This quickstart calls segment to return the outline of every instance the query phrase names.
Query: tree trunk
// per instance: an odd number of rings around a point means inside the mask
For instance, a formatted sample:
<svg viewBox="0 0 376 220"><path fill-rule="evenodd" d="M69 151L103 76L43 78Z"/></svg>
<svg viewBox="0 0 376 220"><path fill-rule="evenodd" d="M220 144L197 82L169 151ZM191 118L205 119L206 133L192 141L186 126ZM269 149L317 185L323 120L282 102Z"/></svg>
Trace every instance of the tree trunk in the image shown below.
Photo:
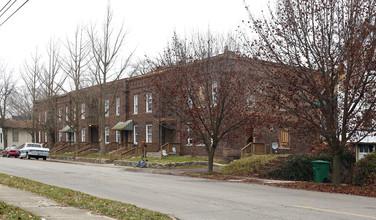
<svg viewBox="0 0 376 220"><path fill-rule="evenodd" d="M75 161L77 157L77 153L79 148L79 142L78 138L79 140L78 134L79 134L76 130L74 134L76 138L75 139L75 150L74 155L74 159Z"/></svg>
<svg viewBox="0 0 376 220"><path fill-rule="evenodd" d="M54 133L52 132L48 132L48 142L47 140L48 147L50 150L54 148Z"/></svg>
<svg viewBox="0 0 376 220"><path fill-rule="evenodd" d="M333 185L337 185L341 184L341 169L342 165L341 160L341 153L337 152L335 152L333 156Z"/></svg>
<svg viewBox="0 0 376 220"><path fill-rule="evenodd" d="M105 135L105 130L104 123L103 121L103 126L100 126L100 144L99 142L100 146L100 155L104 156L106 153Z"/></svg>
<svg viewBox="0 0 376 220"><path fill-rule="evenodd" d="M3 132L4 146L4 150L7 146L8 148L8 129L3 127Z"/></svg>
<svg viewBox="0 0 376 220"><path fill-rule="evenodd" d="M215 148L211 147L210 147L207 153L208 153L208 173L213 173L213 165L215 152Z"/></svg>

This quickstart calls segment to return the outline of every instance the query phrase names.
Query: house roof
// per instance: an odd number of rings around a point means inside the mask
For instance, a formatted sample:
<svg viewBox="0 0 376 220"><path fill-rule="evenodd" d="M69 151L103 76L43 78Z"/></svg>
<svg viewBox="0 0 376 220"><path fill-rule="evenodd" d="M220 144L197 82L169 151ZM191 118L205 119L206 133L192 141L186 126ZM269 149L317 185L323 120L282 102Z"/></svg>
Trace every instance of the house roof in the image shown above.
<svg viewBox="0 0 376 220"><path fill-rule="evenodd" d="M114 130L123 130L132 131L133 129L133 120L129 120L125 122L119 122L111 129Z"/></svg>
<svg viewBox="0 0 376 220"><path fill-rule="evenodd" d="M31 128L31 120L17 120L5 119L3 128L15 128L26 129Z"/></svg>

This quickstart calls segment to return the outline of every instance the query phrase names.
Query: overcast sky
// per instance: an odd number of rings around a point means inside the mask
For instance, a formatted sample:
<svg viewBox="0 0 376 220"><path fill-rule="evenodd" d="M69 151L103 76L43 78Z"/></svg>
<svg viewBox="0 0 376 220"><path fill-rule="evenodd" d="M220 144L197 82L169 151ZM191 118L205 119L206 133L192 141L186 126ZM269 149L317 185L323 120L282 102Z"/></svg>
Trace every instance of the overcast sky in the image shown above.
<svg viewBox="0 0 376 220"><path fill-rule="evenodd" d="M123 22L128 33L127 38L127 47L130 51L135 49L134 61L146 54L152 56L160 52L172 36L175 29L179 35L189 34L195 31L206 31L209 27L214 32L224 33L235 32L238 26L242 25L241 21L247 19L247 14L244 8L243 0L111 0L110 3L113 10L115 23L119 24ZM104 18L108 0L30 0L16 14L0 27L0 59L14 69L15 74L18 75L19 69L26 59L30 58L31 54L38 48L39 52L45 54L46 45L51 38L64 40L67 36L71 37L77 25L82 25L94 23L100 24ZM267 0L246 0L254 14L259 12L266 7ZM0 23L9 16L6 14L0 17ZM10 0L0 0L1 7ZM18 0L15 6L24 2L27 0ZM12 12L18 7L14 7L8 11Z"/></svg>

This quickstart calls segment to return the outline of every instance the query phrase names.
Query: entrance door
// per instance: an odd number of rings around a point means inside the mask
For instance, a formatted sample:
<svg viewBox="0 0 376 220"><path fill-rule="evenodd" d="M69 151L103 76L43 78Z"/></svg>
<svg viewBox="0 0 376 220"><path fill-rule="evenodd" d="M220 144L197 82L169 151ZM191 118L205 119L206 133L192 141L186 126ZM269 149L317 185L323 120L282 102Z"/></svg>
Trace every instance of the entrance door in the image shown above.
<svg viewBox="0 0 376 220"><path fill-rule="evenodd" d="M162 127L162 145L168 143L172 143L174 140L174 131L173 129L169 129L164 127Z"/></svg>
<svg viewBox="0 0 376 220"><path fill-rule="evenodd" d="M89 126L90 137L90 141L93 142L99 142L99 135L98 128L95 126L96 127L92 126L90 128Z"/></svg>

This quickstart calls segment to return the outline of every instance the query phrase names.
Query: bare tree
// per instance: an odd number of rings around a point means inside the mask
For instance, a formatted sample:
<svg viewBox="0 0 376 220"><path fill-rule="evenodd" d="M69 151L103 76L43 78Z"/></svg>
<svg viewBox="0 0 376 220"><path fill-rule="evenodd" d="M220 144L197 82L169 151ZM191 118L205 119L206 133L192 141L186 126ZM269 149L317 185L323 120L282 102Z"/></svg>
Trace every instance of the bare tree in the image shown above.
<svg viewBox="0 0 376 220"><path fill-rule="evenodd" d="M6 66L0 66L0 126L3 130L4 146L7 146L7 128L4 127L5 120L7 116L8 112L9 99L14 91L15 87L15 83L12 77L12 72L7 70Z"/></svg>
<svg viewBox="0 0 376 220"><path fill-rule="evenodd" d="M20 89L17 96L14 100L13 105L17 110L18 114L25 115L26 117L31 119L31 124L29 132L32 137L32 141L35 142L35 136L37 124L37 117L35 109L36 103L38 99L38 93L40 85L38 76L42 73L42 69L41 58L37 51L31 57L30 63L25 62L23 70L21 72L22 78L25 84L25 89Z"/></svg>
<svg viewBox="0 0 376 220"><path fill-rule="evenodd" d="M160 69L164 74L156 74L157 80L154 80L154 91L158 94L160 111L167 116L176 118L179 123L178 127L187 138L198 144L204 144L208 157L208 171L213 172L213 161L217 147L227 141L235 145L241 131L246 127L255 125L258 121L254 114L253 105L248 102L253 93L255 88L248 83L254 76L242 65L250 60L243 59L230 50L236 50L236 44L230 39L208 33L207 35L194 35L191 40L180 40L175 33L172 41L158 60Z"/></svg>
<svg viewBox="0 0 376 220"><path fill-rule="evenodd" d="M105 133L106 119L105 115L106 113L105 102L108 98L113 104L119 87L117 80L120 79L128 66L132 53L124 59L121 59L122 51L120 50L124 47L126 34L122 26L118 31L115 31L113 27L113 13L108 5L106 16L99 34L97 32L95 26L92 25L88 32L90 42L92 61L92 65L90 65L90 71L92 75L92 80L95 84L97 88L94 100L95 104L91 105L96 107L96 112L98 123L100 136L100 152L103 156L106 152L105 145ZM112 80L111 84L108 83ZM112 97L108 96L112 95Z"/></svg>
<svg viewBox="0 0 376 220"><path fill-rule="evenodd" d="M73 114L69 114L67 124L69 124L72 129L74 133L75 139L76 153L79 147L79 134L82 129L82 125L80 124L80 120L82 113L79 109L85 98L84 94L81 91L85 85L86 73L90 60L88 59L90 50L89 43L88 39L85 39L84 32L84 28L80 27L77 27L74 36L72 40L67 39L66 42L65 47L67 51L67 55L62 59L62 68L66 74L70 82L70 92L66 91L68 94L72 103L73 110Z"/></svg>
<svg viewBox="0 0 376 220"><path fill-rule="evenodd" d="M40 121L42 129L47 133L48 139L48 145L51 150L54 146L55 140L56 114L56 99L58 95L61 90L66 78L66 76L60 74L61 66L59 53L60 49L59 44L51 40L47 47L47 64L43 67L43 71L37 76L41 84L40 89L41 93L41 97L45 102L45 106L47 110L45 113L45 122Z"/></svg>
<svg viewBox="0 0 376 220"><path fill-rule="evenodd" d="M251 26L258 37L255 41L248 42L247 48L253 57L267 61L259 69L265 75L264 82L269 86L265 88L264 95L265 104L276 106L278 111L294 116L290 121L294 127L304 132L308 129L318 134L327 143L334 155L333 162L333 183L338 185L341 181L341 155L349 142L357 142L361 140L367 135L375 131L375 124L371 122L375 118L376 76L375 56L376 40L376 10L376 2L372 0L343 1L339 0L307 0L303 1L293 0L279 0L274 10L270 9L268 18L256 19L247 8Z"/></svg>

